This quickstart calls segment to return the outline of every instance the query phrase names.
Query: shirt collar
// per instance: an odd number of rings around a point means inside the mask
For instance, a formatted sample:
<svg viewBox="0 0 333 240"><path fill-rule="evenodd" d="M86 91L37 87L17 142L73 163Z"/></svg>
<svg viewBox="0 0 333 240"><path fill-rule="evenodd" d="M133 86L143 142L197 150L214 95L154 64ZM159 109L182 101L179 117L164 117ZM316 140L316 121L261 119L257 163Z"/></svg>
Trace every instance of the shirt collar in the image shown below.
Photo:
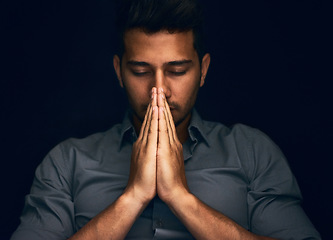
<svg viewBox="0 0 333 240"><path fill-rule="evenodd" d="M204 123L202 119L198 113L194 108L192 112L191 120L188 129L189 135L192 141L198 142L203 141L209 146L210 146L207 135L206 135ZM121 125L120 132L120 136L121 142L120 140L118 149L120 150L126 141L128 141L132 142L136 141L137 137L134 127L131 120L132 114L133 114L131 110L127 110Z"/></svg>
<svg viewBox="0 0 333 240"><path fill-rule="evenodd" d="M123 145L124 147L125 142L128 141L132 143L137 139L136 133L133 125L131 120L132 116L132 112L129 108L126 112L121 125L120 132L120 139L118 149L120 151L122 147Z"/></svg>
<svg viewBox="0 0 333 240"><path fill-rule="evenodd" d="M204 141L209 147L210 145L208 139L208 137L205 130L204 122L196 110L197 109L193 109L192 112L192 114L190 124L188 128L189 134L192 141Z"/></svg>

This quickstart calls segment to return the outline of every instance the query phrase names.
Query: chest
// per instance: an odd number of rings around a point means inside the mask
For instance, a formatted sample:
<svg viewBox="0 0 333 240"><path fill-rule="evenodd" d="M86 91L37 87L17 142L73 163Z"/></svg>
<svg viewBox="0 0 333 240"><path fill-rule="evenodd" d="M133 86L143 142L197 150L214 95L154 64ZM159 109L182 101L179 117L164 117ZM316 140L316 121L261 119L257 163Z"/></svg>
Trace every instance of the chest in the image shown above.
<svg viewBox="0 0 333 240"><path fill-rule="evenodd" d="M247 185L242 176L237 168L221 167L216 168L212 168L193 170L187 170L186 173L187 182L191 192L202 201L206 204L234 220L244 227L247 227ZM86 169L76 175L77 179L75 189L74 199L75 211L75 221L78 229L84 226L88 221L115 201L123 193L128 181L128 173L124 172L123 173L93 169ZM180 224L173 214L163 202L151 204L143 213L137 221L144 220L154 226L154 217L156 217L156 223L160 224L163 222L165 226L176 222ZM82 173L85 177L79 177Z"/></svg>

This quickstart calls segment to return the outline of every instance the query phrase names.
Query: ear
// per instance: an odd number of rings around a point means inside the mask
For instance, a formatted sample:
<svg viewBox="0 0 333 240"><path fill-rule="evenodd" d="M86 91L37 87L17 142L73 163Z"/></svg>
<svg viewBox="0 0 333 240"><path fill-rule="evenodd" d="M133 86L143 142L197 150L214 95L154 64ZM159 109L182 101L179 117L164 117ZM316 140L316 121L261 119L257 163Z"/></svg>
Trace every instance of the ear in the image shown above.
<svg viewBox="0 0 333 240"><path fill-rule="evenodd" d="M122 88L124 87L121 75L121 68L120 57L119 59L118 55L114 55L113 59L113 63L114 67L119 83Z"/></svg>
<svg viewBox="0 0 333 240"><path fill-rule="evenodd" d="M210 63L210 54L208 53L206 53L202 59L201 68L201 72L200 87L202 87L203 86L205 82L205 78L207 74Z"/></svg>

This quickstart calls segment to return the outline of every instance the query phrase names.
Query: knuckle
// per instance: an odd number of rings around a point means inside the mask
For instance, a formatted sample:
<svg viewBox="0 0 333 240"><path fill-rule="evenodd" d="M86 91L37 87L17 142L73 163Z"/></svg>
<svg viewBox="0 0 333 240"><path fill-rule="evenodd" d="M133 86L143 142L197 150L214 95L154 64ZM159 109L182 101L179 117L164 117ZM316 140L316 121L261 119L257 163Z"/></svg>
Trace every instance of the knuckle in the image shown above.
<svg viewBox="0 0 333 240"><path fill-rule="evenodd" d="M158 132L159 130L159 133L168 133L168 130L165 128L159 128Z"/></svg>
<svg viewBox="0 0 333 240"><path fill-rule="evenodd" d="M155 131L151 126L148 131L148 134L153 134Z"/></svg>
<svg viewBox="0 0 333 240"><path fill-rule="evenodd" d="M147 153L147 149L146 148L142 148L140 152L142 156L143 155L146 155Z"/></svg>
<svg viewBox="0 0 333 240"><path fill-rule="evenodd" d="M176 139L175 145L177 149L181 150L182 148L182 144L177 140Z"/></svg>
<svg viewBox="0 0 333 240"><path fill-rule="evenodd" d="M133 143L133 148L135 148L135 149L139 147L141 141L138 140Z"/></svg>

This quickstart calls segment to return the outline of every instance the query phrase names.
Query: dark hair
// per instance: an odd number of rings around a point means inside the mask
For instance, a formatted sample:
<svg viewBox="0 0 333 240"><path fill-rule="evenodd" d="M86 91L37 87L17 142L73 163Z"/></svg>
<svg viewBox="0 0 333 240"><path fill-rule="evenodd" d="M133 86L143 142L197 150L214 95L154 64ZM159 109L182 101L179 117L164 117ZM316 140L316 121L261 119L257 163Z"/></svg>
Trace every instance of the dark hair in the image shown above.
<svg viewBox="0 0 333 240"><path fill-rule="evenodd" d="M161 30L166 30L171 33L178 32L183 32L192 30L194 35L194 47L199 57L200 63L204 54L203 31L203 15L201 6L199 4L198 0L120 0L116 1L117 6L116 15L117 15L116 22L116 26L118 34L120 48L118 54L120 58L124 51L124 45L123 38L126 31L131 29L138 28L142 29L145 33L155 33Z"/></svg>

